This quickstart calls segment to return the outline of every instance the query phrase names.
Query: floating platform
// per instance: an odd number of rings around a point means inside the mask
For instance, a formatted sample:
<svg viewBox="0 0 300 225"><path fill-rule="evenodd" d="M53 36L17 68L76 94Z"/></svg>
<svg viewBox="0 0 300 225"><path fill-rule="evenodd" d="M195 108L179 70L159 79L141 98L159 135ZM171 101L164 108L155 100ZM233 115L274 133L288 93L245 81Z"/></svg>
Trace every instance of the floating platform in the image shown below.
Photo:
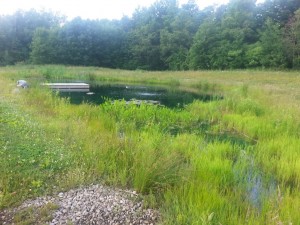
<svg viewBox="0 0 300 225"><path fill-rule="evenodd" d="M154 105L160 105L160 102L159 101L151 100L145 100L131 99L131 100L126 102L126 104L130 104L139 105L143 104Z"/></svg>
<svg viewBox="0 0 300 225"><path fill-rule="evenodd" d="M41 85L46 86L54 90L63 91L68 92L66 91L73 92L71 91L78 92L89 92L90 85L85 83L44 83Z"/></svg>
<svg viewBox="0 0 300 225"><path fill-rule="evenodd" d="M155 105L162 106L164 105L161 105L159 101L151 100L143 100L133 99L128 100L130 101L126 101L126 105L130 105L130 104L139 106L143 104L150 105ZM111 103L113 103L117 101L125 101L120 99L119 100L115 100Z"/></svg>
<svg viewBox="0 0 300 225"><path fill-rule="evenodd" d="M89 89L87 88L81 89L83 88L74 88L70 89L66 88L61 89L60 87L60 89L56 88L57 89L53 89L51 90L62 92L81 92L88 93L89 91Z"/></svg>

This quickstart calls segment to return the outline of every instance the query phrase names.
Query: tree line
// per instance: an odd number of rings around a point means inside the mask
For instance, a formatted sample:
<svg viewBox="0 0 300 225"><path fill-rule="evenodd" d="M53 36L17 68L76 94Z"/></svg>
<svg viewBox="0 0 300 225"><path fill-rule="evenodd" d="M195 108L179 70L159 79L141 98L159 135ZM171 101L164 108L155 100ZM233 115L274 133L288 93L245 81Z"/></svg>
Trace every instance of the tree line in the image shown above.
<svg viewBox="0 0 300 225"><path fill-rule="evenodd" d="M179 6L177 0L158 0L149 7L137 8L131 17L124 17L119 20L85 20L78 17L70 21L66 21L65 17L51 12L29 10L31 11L19 11L12 15L0 16L0 65L7 65L19 63L81 65L128 69L163 70L237 69L252 68L295 69L300 68L300 0L266 0L260 4L256 4L256 0L230 0L228 4L217 7L211 6L200 10L195 1L191 0L186 4Z"/></svg>

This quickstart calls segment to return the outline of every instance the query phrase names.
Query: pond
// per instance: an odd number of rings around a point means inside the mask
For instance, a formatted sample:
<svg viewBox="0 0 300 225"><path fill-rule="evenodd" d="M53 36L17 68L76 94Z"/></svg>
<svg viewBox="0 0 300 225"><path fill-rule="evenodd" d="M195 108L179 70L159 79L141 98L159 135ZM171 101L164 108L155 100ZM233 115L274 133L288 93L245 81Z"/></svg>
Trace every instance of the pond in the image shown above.
<svg viewBox="0 0 300 225"><path fill-rule="evenodd" d="M132 101L132 99L147 101L153 101L170 108L182 107L187 104L191 103L195 100L208 101L223 99L219 96L206 94L199 94L183 91L176 88L170 88L153 86L137 85L113 84L92 84L89 89L76 89L72 91L68 89L59 92L60 97L68 97L71 104L80 104L83 102L94 104L99 104L104 103L107 99L114 100L124 99L126 101ZM256 209L261 210L265 196L269 196L274 194L276 190L276 183L274 179L267 180L260 171L254 160L251 149L256 144L256 140L248 140L244 137L229 133L213 133L205 132L205 141L209 143L217 141L222 142L230 142L234 146L240 150L233 164L233 174L235 179L239 186L245 188L246 198ZM202 122L203 127L199 126L199 133L203 134L203 130L207 130L210 125ZM175 129L170 129L170 134L175 135L180 132L180 128L177 130L175 125ZM243 168L238 164L242 162ZM197 134L197 132L193 129L193 133ZM183 132L189 132L187 129Z"/></svg>
<svg viewBox="0 0 300 225"><path fill-rule="evenodd" d="M104 103L107 99L114 100L120 100L140 102L141 101L145 101L166 106L171 108L178 107L182 107L187 104L191 103L196 99L204 101L210 101L216 99L216 97L211 95L205 94L200 95L195 93L187 92L172 88L167 88L151 86L135 85L108 84L94 84L96 85L91 84L89 90L74 90L71 92L67 90L62 91L58 92L60 97L68 97L71 104L80 104L83 102L94 104L99 104Z"/></svg>

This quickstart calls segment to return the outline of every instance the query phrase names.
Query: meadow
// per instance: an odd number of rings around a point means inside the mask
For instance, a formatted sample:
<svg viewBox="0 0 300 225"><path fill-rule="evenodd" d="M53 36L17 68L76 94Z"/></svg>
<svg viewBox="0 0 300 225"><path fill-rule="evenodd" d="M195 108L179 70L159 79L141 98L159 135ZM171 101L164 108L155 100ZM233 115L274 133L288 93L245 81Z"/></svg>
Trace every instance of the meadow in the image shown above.
<svg viewBox="0 0 300 225"><path fill-rule="evenodd" d="M49 66L20 65L0 68L0 193L0 210L18 205L26 199L70 189L78 186L98 183L136 190L144 198L147 207L157 208L162 214L160 224L223 224L237 225L242 224L300 224L300 218L300 73L296 71L212 71L156 72L116 70L92 67L71 67L55 65ZM123 83L139 83L153 85L165 85L198 93L218 94L223 96L221 100L208 102L195 101L183 108L170 109L153 105L129 105L122 101L113 103L109 101L101 105L93 105L89 104L73 105L66 99L62 99L56 94L40 86L40 82L69 79L87 81L105 81ZM31 84L29 89L16 89L17 79L25 79Z"/></svg>

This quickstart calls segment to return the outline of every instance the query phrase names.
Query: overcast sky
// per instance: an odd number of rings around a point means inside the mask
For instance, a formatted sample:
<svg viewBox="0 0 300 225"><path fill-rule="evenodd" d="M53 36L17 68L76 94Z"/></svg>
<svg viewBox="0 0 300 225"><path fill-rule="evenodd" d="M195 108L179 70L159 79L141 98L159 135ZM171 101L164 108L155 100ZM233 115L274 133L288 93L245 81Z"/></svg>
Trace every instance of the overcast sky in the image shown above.
<svg viewBox="0 0 300 225"><path fill-rule="evenodd" d="M5 15L14 13L16 10L20 9L27 10L32 8L39 9L37 10L43 9L47 10L51 9L52 11L59 12L64 15L71 19L77 16L80 16L85 19L95 19L99 18L100 19L104 18L111 19L120 19L124 15L131 16L132 12L139 6L149 6L157 0L0 0L0 15ZM196 0L201 9L209 5L227 3L229 0ZM179 0L180 4L187 2L189 0Z"/></svg>

